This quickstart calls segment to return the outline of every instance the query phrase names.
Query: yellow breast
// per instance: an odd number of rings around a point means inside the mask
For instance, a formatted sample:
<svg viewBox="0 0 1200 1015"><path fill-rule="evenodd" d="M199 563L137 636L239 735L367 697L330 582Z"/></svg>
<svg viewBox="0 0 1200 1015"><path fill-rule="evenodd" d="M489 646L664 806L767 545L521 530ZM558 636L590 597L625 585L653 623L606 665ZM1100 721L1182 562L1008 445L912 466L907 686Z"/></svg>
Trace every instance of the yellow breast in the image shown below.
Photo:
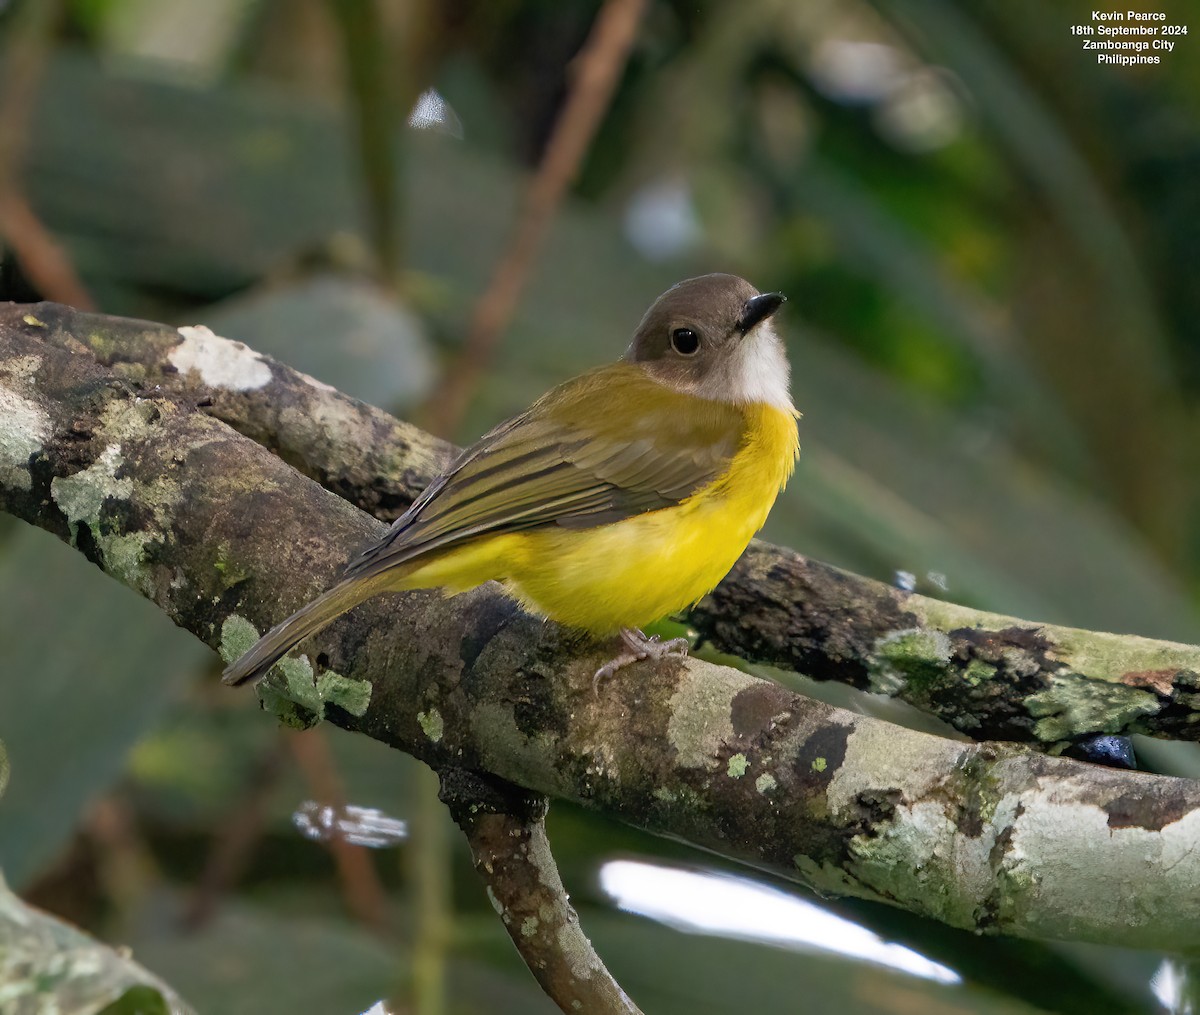
<svg viewBox="0 0 1200 1015"><path fill-rule="evenodd" d="M565 624L604 634L624 627L641 627L696 602L720 582L764 523L776 497L792 473L799 445L794 414L766 404L744 407L746 427L743 441L725 474L678 505L591 529L575 530L548 529L497 536L487 550L505 558L505 586L527 609Z"/></svg>

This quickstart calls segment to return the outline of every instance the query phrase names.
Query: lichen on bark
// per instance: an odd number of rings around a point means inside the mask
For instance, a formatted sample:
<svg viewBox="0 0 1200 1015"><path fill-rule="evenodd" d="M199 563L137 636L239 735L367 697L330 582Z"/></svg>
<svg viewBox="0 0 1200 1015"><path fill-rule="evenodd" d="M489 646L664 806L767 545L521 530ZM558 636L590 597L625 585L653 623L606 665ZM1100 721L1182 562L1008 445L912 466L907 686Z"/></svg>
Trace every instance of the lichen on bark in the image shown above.
<svg viewBox="0 0 1200 1015"><path fill-rule="evenodd" d="M1111 771L1002 744L967 744L909 731L799 696L774 683L694 659L641 662L594 694L591 677L613 648L525 615L493 586L450 599L431 591L380 596L341 618L301 649L318 682L327 673L371 685L369 706L361 713L327 697L320 702L328 720L414 754L436 767L482 770L533 791L576 801L636 825L829 891L881 899L959 926L985 931L1181 949L1200 946L1192 903L1200 876L1200 787L1190 781ZM0 390L39 406L46 419L26 468L0 473L0 507L71 541L95 563L151 598L177 623L228 654L328 586L351 556L381 533L383 524L295 471L272 452L201 411L195 390L162 386L96 358L86 340L97 320L42 307L35 326L0 308ZM885 646L898 683L919 689L933 710L956 716L977 707L978 733L1035 731L1039 718L1008 694L1015 687L1033 695L1076 671L1080 634L915 599L778 549L758 545L694 615L703 636L759 658L831 676L840 658L845 678L868 687L881 638L916 629L920 680L905 675L894 640ZM1159 710L1132 720L1149 727L1169 709L1182 727L1193 706L1195 649L1147 642L1113 657L1108 635L1085 643L1118 664L1086 678L1156 698ZM117 333L146 332L161 350L174 347L169 329L119 322L105 326L110 357ZM275 413L314 388L278 389ZM10 366L31 356L42 360L34 374ZM1051 700L1041 720L1074 713ZM973 674L962 690L950 686L961 671ZM430 736L435 711L441 735Z"/></svg>

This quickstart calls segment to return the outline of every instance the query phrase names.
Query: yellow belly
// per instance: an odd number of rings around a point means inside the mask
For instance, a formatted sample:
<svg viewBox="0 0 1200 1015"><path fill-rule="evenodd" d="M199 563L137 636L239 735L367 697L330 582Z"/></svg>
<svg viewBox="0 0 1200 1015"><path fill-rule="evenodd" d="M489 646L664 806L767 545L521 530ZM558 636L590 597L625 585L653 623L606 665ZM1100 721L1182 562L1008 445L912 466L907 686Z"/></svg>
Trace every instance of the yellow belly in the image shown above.
<svg viewBox="0 0 1200 1015"><path fill-rule="evenodd" d="M598 633L609 633L621 627L641 627L698 601L722 580L765 521L777 495L792 472L798 447L794 415L767 405L746 407L748 438L722 477L676 506L635 516L612 524L584 530L554 528L484 537L429 561L407 576L406 588L441 585L451 592L461 591L491 579L498 580L531 612Z"/></svg>

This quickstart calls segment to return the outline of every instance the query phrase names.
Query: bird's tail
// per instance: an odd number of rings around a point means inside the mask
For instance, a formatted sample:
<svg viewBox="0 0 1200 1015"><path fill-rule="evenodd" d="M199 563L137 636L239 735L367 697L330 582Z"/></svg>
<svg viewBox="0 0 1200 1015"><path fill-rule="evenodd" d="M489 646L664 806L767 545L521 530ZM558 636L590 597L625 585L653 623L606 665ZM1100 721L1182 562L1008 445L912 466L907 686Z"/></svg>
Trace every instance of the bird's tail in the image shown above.
<svg viewBox="0 0 1200 1015"><path fill-rule="evenodd" d="M324 628L337 617L372 596L395 586L395 575L369 574L345 578L269 631L249 650L225 670L221 680L226 684L236 686L260 680L280 658L306 638Z"/></svg>

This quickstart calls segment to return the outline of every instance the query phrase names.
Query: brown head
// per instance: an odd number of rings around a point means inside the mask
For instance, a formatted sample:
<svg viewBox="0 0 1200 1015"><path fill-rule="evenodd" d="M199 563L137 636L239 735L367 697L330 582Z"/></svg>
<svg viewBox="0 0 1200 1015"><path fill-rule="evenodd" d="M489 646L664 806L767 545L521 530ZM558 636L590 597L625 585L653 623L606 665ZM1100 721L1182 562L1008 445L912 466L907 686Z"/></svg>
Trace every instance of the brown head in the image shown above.
<svg viewBox="0 0 1200 1015"><path fill-rule="evenodd" d="M777 293L760 294L750 283L734 275L716 273L684 280L662 294L644 315L624 359L637 364L664 386L700 397L739 404L764 402L791 409L788 388L788 365L784 348L770 319L786 298Z"/></svg>

